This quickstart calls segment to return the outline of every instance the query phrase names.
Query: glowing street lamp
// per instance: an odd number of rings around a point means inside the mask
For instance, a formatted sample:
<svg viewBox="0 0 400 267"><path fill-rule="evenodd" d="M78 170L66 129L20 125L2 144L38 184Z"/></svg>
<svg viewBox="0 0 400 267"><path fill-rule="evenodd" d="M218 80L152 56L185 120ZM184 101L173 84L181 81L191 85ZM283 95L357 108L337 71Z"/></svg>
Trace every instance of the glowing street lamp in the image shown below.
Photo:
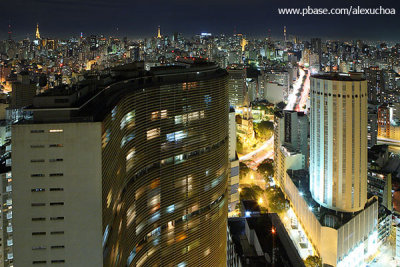
<svg viewBox="0 0 400 267"><path fill-rule="evenodd" d="M263 199L260 197L258 201L258 204L262 204L263 203Z"/></svg>

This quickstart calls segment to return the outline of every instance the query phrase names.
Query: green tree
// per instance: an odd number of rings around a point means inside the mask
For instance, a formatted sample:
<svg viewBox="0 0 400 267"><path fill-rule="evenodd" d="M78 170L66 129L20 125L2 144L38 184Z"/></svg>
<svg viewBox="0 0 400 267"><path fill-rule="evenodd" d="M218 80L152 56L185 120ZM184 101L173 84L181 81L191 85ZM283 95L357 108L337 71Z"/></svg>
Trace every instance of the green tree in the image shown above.
<svg viewBox="0 0 400 267"><path fill-rule="evenodd" d="M287 210L286 201L285 197L280 188L276 187L277 188L271 187L270 187L266 189L268 203L271 212L280 213L281 213Z"/></svg>
<svg viewBox="0 0 400 267"><path fill-rule="evenodd" d="M236 148L237 152L241 154L243 154L244 150L242 140L241 142L241 138L237 137Z"/></svg>
<svg viewBox="0 0 400 267"><path fill-rule="evenodd" d="M240 194L240 199L243 200L258 200L261 195L262 195L263 191L260 187L256 185L252 185L251 187L243 187Z"/></svg>
<svg viewBox="0 0 400 267"><path fill-rule="evenodd" d="M248 167L244 162L240 162L239 165L239 179L243 179L242 178L247 176L250 171L250 167L249 169Z"/></svg>
<svg viewBox="0 0 400 267"><path fill-rule="evenodd" d="M258 171L262 174L268 177L268 178L273 177L274 171L274 167L273 160L271 159L265 159L258 167Z"/></svg>
<svg viewBox="0 0 400 267"><path fill-rule="evenodd" d="M322 267L322 262L321 258L320 258L317 256L308 256L304 262L306 267Z"/></svg>
<svg viewBox="0 0 400 267"><path fill-rule="evenodd" d="M254 129L256 133L257 138L265 139L269 139L272 136L274 128L273 123L274 122L266 121L262 121L259 123L254 123Z"/></svg>

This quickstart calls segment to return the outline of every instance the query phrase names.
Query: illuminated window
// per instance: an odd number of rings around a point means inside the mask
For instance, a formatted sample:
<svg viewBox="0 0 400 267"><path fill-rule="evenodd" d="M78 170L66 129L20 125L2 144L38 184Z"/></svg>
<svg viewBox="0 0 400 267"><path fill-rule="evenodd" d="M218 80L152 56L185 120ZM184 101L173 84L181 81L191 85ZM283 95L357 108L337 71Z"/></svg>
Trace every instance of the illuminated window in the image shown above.
<svg viewBox="0 0 400 267"><path fill-rule="evenodd" d="M161 119L163 119L167 118L167 110L161 110Z"/></svg>
<svg viewBox="0 0 400 267"><path fill-rule="evenodd" d="M132 206L128 208L126 216L127 218L127 226L128 228L130 224L134 221L136 214L135 208L135 204L132 205Z"/></svg>
<svg viewBox="0 0 400 267"><path fill-rule="evenodd" d="M111 112L112 120L116 120L115 119L117 112L117 106L115 106L112 110Z"/></svg>
<svg viewBox="0 0 400 267"><path fill-rule="evenodd" d="M130 253L130 254L127 260L127 266L131 266L129 265L131 264L133 260L136 255L136 246Z"/></svg>
<svg viewBox="0 0 400 267"><path fill-rule="evenodd" d="M49 132L52 133L62 133L63 131L63 129L50 129Z"/></svg>
<svg viewBox="0 0 400 267"><path fill-rule="evenodd" d="M176 142L181 140L185 138L186 136L187 138L187 132L185 131L176 131L178 132L171 133L166 135L166 137L167 141L172 142Z"/></svg>
<svg viewBox="0 0 400 267"><path fill-rule="evenodd" d="M129 129L134 126L135 126L135 110L132 111L128 113L121 119L120 127L121 131L126 125L128 129Z"/></svg>
<svg viewBox="0 0 400 267"><path fill-rule="evenodd" d="M104 148L108 143L110 141L111 131L112 130L108 129L103 133L102 138L102 148Z"/></svg>
<svg viewBox="0 0 400 267"><path fill-rule="evenodd" d="M132 133L128 134L129 135L123 137L121 141L121 148L127 143L134 139L135 135L135 133Z"/></svg>
<svg viewBox="0 0 400 267"><path fill-rule="evenodd" d="M182 154L178 155L174 157L175 159L175 164L176 164L180 163L184 161L184 156L185 155Z"/></svg>
<svg viewBox="0 0 400 267"><path fill-rule="evenodd" d="M142 230L146 224L146 222L144 221L142 222L138 225L137 224L136 231L136 235L139 235Z"/></svg>
<svg viewBox="0 0 400 267"><path fill-rule="evenodd" d="M133 157L135 154L135 150L136 149L132 148L128 151L128 153L126 157L127 162L128 161L133 158Z"/></svg>
<svg viewBox="0 0 400 267"><path fill-rule="evenodd" d="M148 207L152 207L160 203L160 194L158 194L152 197L148 200Z"/></svg>
<svg viewBox="0 0 400 267"><path fill-rule="evenodd" d="M152 112L151 116L151 120L154 121L158 119L159 115L159 111L156 111Z"/></svg>
<svg viewBox="0 0 400 267"><path fill-rule="evenodd" d="M188 119L189 121L193 121L199 119L199 112L193 112L188 114Z"/></svg>
<svg viewBox="0 0 400 267"><path fill-rule="evenodd" d="M166 212L169 213L170 213L174 212L175 208L175 205L173 205L175 204L171 205L166 208Z"/></svg>
<svg viewBox="0 0 400 267"><path fill-rule="evenodd" d="M149 223L152 223L156 221L160 218L160 211L155 212L151 217L150 216Z"/></svg>
<svg viewBox="0 0 400 267"><path fill-rule="evenodd" d="M148 130L147 133L147 140L150 140L155 138L159 136L160 136L160 128L156 128L154 129Z"/></svg>
<svg viewBox="0 0 400 267"><path fill-rule="evenodd" d="M163 119L167 118L167 110L162 110L160 111L155 111L151 113L151 120L154 121L159 119Z"/></svg>
<svg viewBox="0 0 400 267"><path fill-rule="evenodd" d="M35 188L30 190L32 191L30 192L43 192L46 190L43 188Z"/></svg>
<svg viewBox="0 0 400 267"><path fill-rule="evenodd" d="M182 115L179 115L175 116L175 124L179 124L182 123Z"/></svg>
<svg viewBox="0 0 400 267"><path fill-rule="evenodd" d="M126 158L126 170L127 172L132 168L134 164L133 164L134 162L135 148L131 148L128 152Z"/></svg>

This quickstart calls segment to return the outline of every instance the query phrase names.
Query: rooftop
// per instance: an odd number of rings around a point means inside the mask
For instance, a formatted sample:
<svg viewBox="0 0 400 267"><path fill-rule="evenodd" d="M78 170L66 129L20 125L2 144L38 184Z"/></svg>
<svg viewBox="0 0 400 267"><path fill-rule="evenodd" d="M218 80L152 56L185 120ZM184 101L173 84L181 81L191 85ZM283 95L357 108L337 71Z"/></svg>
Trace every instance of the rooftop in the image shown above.
<svg viewBox="0 0 400 267"><path fill-rule="evenodd" d="M330 73L318 74L312 75L312 78L327 80L342 81L365 81L365 78L363 78L362 73L341 73L334 72Z"/></svg>
<svg viewBox="0 0 400 267"><path fill-rule="evenodd" d="M348 222L359 213L363 210L356 212L343 212L330 209L326 208L322 206L314 200L309 189L309 174L307 170L288 170L288 174L292 181L298 189L303 195L304 200L306 201L308 206L312 208L312 211L317 219L318 219L321 225L337 229L344 225ZM375 198L372 200L368 200L365 206L365 208L371 205L376 200Z"/></svg>
<svg viewBox="0 0 400 267"><path fill-rule="evenodd" d="M50 117L52 122L81 121L94 121L101 120L111 109L126 93L142 89L183 82L193 82L210 79L227 75L225 70L219 68L216 64L199 60L191 60L190 63L177 62L176 65L172 65L152 68L148 71L144 70L144 62L137 62L116 67L95 75L88 75L76 85L56 87L34 97L32 105L26 108L26 111L33 113L35 123L44 122L49 122ZM52 111L53 115L49 116L46 115L48 111ZM55 112L60 112L59 116L54 116Z"/></svg>

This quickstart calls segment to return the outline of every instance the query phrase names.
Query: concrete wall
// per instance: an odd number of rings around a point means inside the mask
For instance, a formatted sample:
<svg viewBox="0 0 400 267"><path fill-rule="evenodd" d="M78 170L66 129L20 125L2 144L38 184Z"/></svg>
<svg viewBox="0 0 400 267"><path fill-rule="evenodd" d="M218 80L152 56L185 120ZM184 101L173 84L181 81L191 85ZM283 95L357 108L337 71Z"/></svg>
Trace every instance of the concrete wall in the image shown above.
<svg viewBox="0 0 400 267"><path fill-rule="evenodd" d="M53 266L52 260L65 260L64 266L103 266L102 246L101 151L101 123L68 123L66 124L50 124L16 125L12 127L12 140L13 146L12 157L14 218L13 216L14 239L14 267L32 266L33 261L46 261L39 266ZM32 206L33 203L43 203L45 206ZM35 232L44 232L44 235L31 235ZM45 191L35 192L42 187ZM51 246L65 246L56 249ZM53 205L62 201L63 205ZM65 219L53 219L61 216ZM42 218L34 221L31 218ZM65 233L53 234L56 231ZM52 159L63 159L54 161ZM59 146L49 146L58 144Z"/></svg>

